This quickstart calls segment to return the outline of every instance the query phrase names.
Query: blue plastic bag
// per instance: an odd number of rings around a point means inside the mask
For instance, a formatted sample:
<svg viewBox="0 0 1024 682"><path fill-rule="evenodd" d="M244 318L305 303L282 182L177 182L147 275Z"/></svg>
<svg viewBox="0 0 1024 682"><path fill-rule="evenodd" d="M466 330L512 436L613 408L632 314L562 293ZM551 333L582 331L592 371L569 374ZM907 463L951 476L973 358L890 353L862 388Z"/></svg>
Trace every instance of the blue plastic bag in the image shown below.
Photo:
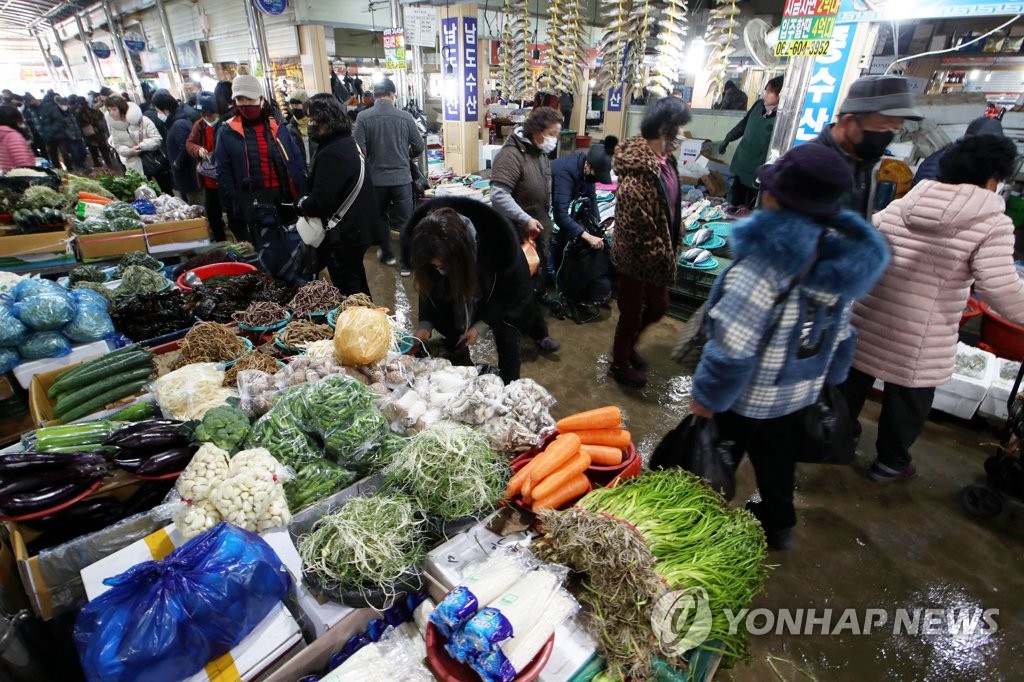
<svg viewBox="0 0 1024 682"><path fill-rule="evenodd" d="M16 348L21 357L27 360L62 357L71 353L72 349L70 343L60 332L52 331L30 333Z"/></svg>
<svg viewBox="0 0 1024 682"><path fill-rule="evenodd" d="M184 679L202 670L206 663L228 652L255 628L290 591L292 581L282 561L261 537L223 522L176 549L162 561L145 562L103 582L113 588L87 604L76 619L74 638L86 678L91 682L158 682Z"/></svg>
<svg viewBox="0 0 1024 682"><path fill-rule="evenodd" d="M14 313L26 326L37 331L53 331L61 328L73 319L78 307L68 291L64 290L62 292L44 291L35 292L15 303L13 307Z"/></svg>
<svg viewBox="0 0 1024 682"><path fill-rule="evenodd" d="M5 348L0 348L0 373L5 373L11 370L20 364L21 359L16 349L4 347Z"/></svg>
<svg viewBox="0 0 1024 682"><path fill-rule="evenodd" d="M14 314L11 306L5 302L0 304L0 346L14 346L22 342L29 332L27 328Z"/></svg>
<svg viewBox="0 0 1024 682"><path fill-rule="evenodd" d="M79 307L74 319L63 328L63 333L70 341L78 343L86 343L105 339L116 333L112 320L105 307L101 307L91 303Z"/></svg>
<svg viewBox="0 0 1024 682"><path fill-rule="evenodd" d="M89 304L98 306L104 310L109 310L109 300L97 291L91 289L79 288L71 291L70 294L77 305L81 306Z"/></svg>
<svg viewBox="0 0 1024 682"><path fill-rule="evenodd" d="M15 301L20 301L29 296L39 293L49 292L54 293L66 293L66 289L54 281L38 277L26 278L20 282L12 289L11 294Z"/></svg>

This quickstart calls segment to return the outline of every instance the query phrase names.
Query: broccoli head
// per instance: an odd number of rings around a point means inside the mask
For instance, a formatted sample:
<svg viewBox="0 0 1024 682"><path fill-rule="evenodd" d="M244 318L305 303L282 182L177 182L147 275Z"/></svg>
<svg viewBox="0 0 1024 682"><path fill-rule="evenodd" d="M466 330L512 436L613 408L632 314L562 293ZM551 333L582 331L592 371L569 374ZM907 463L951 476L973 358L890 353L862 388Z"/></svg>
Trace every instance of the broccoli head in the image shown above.
<svg viewBox="0 0 1024 682"><path fill-rule="evenodd" d="M239 447L249 433L250 427L249 419L244 412L237 407L229 405L223 405L210 409L204 416L202 421L196 429L196 436L200 441L211 443L222 449L233 451Z"/></svg>

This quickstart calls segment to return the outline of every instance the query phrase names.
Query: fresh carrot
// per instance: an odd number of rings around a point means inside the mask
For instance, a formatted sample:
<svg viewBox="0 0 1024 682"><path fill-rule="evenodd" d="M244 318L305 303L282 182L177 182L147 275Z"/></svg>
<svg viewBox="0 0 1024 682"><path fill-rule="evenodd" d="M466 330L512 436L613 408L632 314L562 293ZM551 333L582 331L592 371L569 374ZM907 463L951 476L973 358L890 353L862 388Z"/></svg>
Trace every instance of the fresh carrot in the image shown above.
<svg viewBox="0 0 1024 682"><path fill-rule="evenodd" d="M607 406L571 415L557 422L556 427L560 433L575 431L599 429L619 429L622 423L621 410L615 406Z"/></svg>
<svg viewBox="0 0 1024 682"><path fill-rule="evenodd" d="M622 463L623 453L621 449L615 447L596 445L581 445L581 452L587 453L591 459L592 465L607 466L614 466Z"/></svg>
<svg viewBox="0 0 1024 682"><path fill-rule="evenodd" d="M571 432L579 437L581 443L587 445L597 445L613 447L623 449L629 447L631 440L631 435L629 431L618 429L601 429L597 430L591 430Z"/></svg>
<svg viewBox="0 0 1024 682"><path fill-rule="evenodd" d="M103 196L87 192L79 192L78 195L79 201L87 203L101 204L103 205L111 203L113 200Z"/></svg>
<svg viewBox="0 0 1024 682"><path fill-rule="evenodd" d="M537 499L532 506L532 510L537 511L548 509L556 509L583 496L591 490L591 484L588 478L584 474L579 474L555 492L547 497L542 499Z"/></svg>
<svg viewBox="0 0 1024 682"><path fill-rule="evenodd" d="M559 435L541 454L536 457L529 476L531 481L535 484L562 466L574 455L578 453L581 443L580 437L574 433Z"/></svg>
<svg viewBox="0 0 1024 682"><path fill-rule="evenodd" d="M536 457L531 460L517 472L512 476L507 485L506 490L504 495L505 499L510 499L520 492L525 482L529 480L530 471L537 458Z"/></svg>
<svg viewBox="0 0 1024 682"><path fill-rule="evenodd" d="M538 500L546 498L552 494L579 475L584 473L591 463L590 456L581 451L575 455L563 466L532 487L531 496Z"/></svg>
<svg viewBox="0 0 1024 682"><path fill-rule="evenodd" d="M522 497L522 504L528 507L532 504L534 498L530 495L525 495L523 496Z"/></svg>
<svg viewBox="0 0 1024 682"><path fill-rule="evenodd" d="M525 482L524 482L520 491L524 499L532 498L532 490L534 483L532 477L528 477Z"/></svg>

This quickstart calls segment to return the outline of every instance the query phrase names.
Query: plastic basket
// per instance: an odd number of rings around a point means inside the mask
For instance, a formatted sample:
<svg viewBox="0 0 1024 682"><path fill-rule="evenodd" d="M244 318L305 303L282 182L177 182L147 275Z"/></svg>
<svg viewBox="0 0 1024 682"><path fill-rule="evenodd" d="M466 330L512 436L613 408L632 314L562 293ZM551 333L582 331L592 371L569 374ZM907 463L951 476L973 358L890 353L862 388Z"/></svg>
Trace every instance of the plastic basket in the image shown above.
<svg viewBox="0 0 1024 682"><path fill-rule="evenodd" d="M480 676L468 666L452 659L444 649L444 639L438 631L433 623L428 623L426 638L427 664L438 679L444 682L479 682ZM531 682L538 679L551 656L554 646L554 635L552 635L527 667L514 678L512 682Z"/></svg>
<svg viewBox="0 0 1024 682"><path fill-rule="evenodd" d="M959 323L959 327L962 328L972 319L982 315L983 312L980 301L972 297L968 299L968 301L963 314Z"/></svg>

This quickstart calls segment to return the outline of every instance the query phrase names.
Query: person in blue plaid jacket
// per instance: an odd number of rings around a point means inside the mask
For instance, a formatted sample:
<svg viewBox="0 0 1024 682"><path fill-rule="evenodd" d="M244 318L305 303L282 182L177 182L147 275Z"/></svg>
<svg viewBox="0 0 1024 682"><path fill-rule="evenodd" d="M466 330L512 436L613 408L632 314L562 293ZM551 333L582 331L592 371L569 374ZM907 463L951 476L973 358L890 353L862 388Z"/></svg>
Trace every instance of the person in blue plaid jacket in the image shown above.
<svg viewBox="0 0 1024 682"><path fill-rule="evenodd" d="M889 253L885 239L861 216L840 208L839 199L853 181L848 166L834 150L817 145L802 145L791 150L774 164L759 168L758 177L762 190L761 209L732 230L733 265L721 275L711 293L704 323L707 340L693 382L693 413L715 420L721 441L731 441L736 464L746 452L754 468L762 502L749 506L764 526L770 546L789 549L796 520L793 502L796 439L801 433L800 412L817 401L824 385L845 381L855 346L855 332L850 325L852 303L869 291L888 265Z"/></svg>

